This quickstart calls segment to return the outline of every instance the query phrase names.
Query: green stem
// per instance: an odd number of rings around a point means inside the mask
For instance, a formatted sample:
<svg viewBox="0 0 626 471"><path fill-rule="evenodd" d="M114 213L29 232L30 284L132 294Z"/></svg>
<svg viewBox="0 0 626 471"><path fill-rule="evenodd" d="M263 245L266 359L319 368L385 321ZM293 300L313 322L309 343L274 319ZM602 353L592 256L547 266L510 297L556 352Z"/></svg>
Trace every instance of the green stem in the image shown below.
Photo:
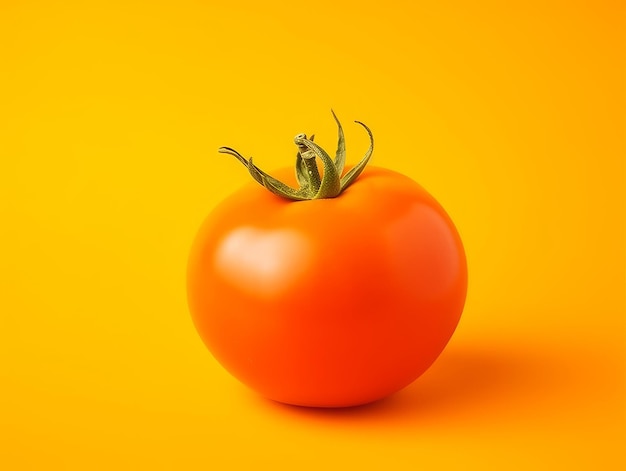
<svg viewBox="0 0 626 471"><path fill-rule="evenodd" d="M310 183L314 193L317 193L321 185L321 178L317 164L315 156L311 158L305 158L303 159L309 179Z"/></svg>
<svg viewBox="0 0 626 471"><path fill-rule="evenodd" d="M306 179L313 194L317 193L321 185L321 178L316 160L316 155L314 151L309 149L306 145L296 142L300 156L303 161L307 175ZM302 133L295 136L294 140L298 141L302 139L307 139L307 135ZM313 136L311 136L312 141Z"/></svg>

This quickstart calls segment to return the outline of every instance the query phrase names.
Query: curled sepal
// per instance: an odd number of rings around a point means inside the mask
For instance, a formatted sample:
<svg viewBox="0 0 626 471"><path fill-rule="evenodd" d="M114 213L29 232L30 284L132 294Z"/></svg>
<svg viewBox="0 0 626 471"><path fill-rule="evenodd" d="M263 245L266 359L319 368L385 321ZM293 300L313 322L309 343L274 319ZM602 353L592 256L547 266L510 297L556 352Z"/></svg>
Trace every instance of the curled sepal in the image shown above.
<svg viewBox="0 0 626 471"><path fill-rule="evenodd" d="M343 129L339 120L333 110L331 108L331 112L335 120L338 127L338 141L334 164L338 173L340 177L343 172L345 164L346 154L345 139Z"/></svg>
<svg viewBox="0 0 626 471"><path fill-rule="evenodd" d="M260 173L251 171L250 169L250 165L247 159L234 149L232 148L223 146L218 149L218 152L228 154L233 156L237 158L249 171L251 175L256 181L262 185L264 185L263 181L261 177Z"/></svg>
<svg viewBox="0 0 626 471"><path fill-rule="evenodd" d="M304 145L322 159L324 173L322 177L320 187L312 199L329 198L337 196L341 191L340 177L333 161L326 151L309 139L296 137L296 144Z"/></svg>
<svg viewBox="0 0 626 471"><path fill-rule="evenodd" d="M306 189L307 188L294 189L264 172L253 163L252 158L248 159L248 169L251 175L265 187L273 193L279 196L294 200L306 200L311 198Z"/></svg>
<svg viewBox="0 0 626 471"><path fill-rule="evenodd" d="M306 187L302 187L299 189L294 189L274 178L262 170L253 163L252 158L247 159L234 149L227 147L220 147L217 152L228 154L237 158L248 170L251 176L259 183L273 193L279 196L293 200L304 200L311 199L311 194L308 192Z"/></svg>
<svg viewBox="0 0 626 471"><path fill-rule="evenodd" d="M374 142L373 135L370 129L363 123L359 121L354 121L364 127L367 132L369 136L370 141L370 145L364 156L359 163L341 178L341 192L347 187L359 176L366 166L373 152L374 146Z"/></svg>

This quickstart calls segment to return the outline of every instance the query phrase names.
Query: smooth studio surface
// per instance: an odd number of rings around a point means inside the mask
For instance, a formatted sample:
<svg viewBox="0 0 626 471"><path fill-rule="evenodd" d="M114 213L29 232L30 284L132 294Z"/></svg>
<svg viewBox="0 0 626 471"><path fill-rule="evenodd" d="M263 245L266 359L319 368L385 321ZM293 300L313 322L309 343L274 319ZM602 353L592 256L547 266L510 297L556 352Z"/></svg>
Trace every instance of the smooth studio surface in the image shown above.
<svg viewBox="0 0 626 471"><path fill-rule="evenodd" d="M281 469L621 469L625 464L625 232L624 5L619 2L455 2L420 7L418 2L320 2L290 6L282 2L151 2L138 0L83 2L22 1L0 2L0 469L257 469L265 465ZM370 164L405 173L431 193L449 213L463 240L469 268L468 298L459 326L442 357L418 381L388 400L354 410L322 411L284 406L263 400L239 384L211 357L195 330L186 304L185 271L192 240L209 210L250 178L236 160L216 152L219 146L233 146L265 170L292 165L295 156L294 135L304 132L332 152L337 138L331 107L342 121L346 133L348 164L355 164L368 147L367 135L351 120L365 121L374 133L377 145Z"/></svg>

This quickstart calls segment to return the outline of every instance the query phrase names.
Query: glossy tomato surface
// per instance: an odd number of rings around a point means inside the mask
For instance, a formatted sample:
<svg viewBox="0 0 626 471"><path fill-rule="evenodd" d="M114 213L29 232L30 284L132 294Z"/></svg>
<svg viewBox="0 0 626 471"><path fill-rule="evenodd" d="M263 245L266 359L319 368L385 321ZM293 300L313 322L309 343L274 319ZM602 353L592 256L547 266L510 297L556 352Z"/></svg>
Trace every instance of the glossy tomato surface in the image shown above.
<svg viewBox="0 0 626 471"><path fill-rule="evenodd" d="M420 376L441 353L457 326L464 304L467 285L466 259L460 237L446 212L426 191L408 177L389 170L369 166L345 192L335 198L293 202L281 198L252 183L231 195L215 208L200 229L191 252L188 269L188 298L194 323L207 348L232 375L261 394L276 401L303 406L334 407L358 405L378 400L403 388Z"/></svg>

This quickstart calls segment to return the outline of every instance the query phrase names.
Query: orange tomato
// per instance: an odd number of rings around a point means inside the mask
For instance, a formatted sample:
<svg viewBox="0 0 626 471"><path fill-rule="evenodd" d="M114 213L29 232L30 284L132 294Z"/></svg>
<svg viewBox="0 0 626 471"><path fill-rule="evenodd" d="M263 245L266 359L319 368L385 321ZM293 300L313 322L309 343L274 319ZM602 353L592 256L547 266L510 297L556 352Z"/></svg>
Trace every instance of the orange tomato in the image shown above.
<svg viewBox="0 0 626 471"><path fill-rule="evenodd" d="M464 306L467 286L466 258L458 232L442 207L418 184L406 176L383 168L367 167L355 182L335 198L288 201L253 183L232 194L214 209L202 226L192 247L188 269L188 298L193 321L203 341L218 361L237 379L270 399L296 405L326 407L352 406L375 401L396 392L418 378L439 356L456 328ZM294 170L282 170L283 177Z"/></svg>

